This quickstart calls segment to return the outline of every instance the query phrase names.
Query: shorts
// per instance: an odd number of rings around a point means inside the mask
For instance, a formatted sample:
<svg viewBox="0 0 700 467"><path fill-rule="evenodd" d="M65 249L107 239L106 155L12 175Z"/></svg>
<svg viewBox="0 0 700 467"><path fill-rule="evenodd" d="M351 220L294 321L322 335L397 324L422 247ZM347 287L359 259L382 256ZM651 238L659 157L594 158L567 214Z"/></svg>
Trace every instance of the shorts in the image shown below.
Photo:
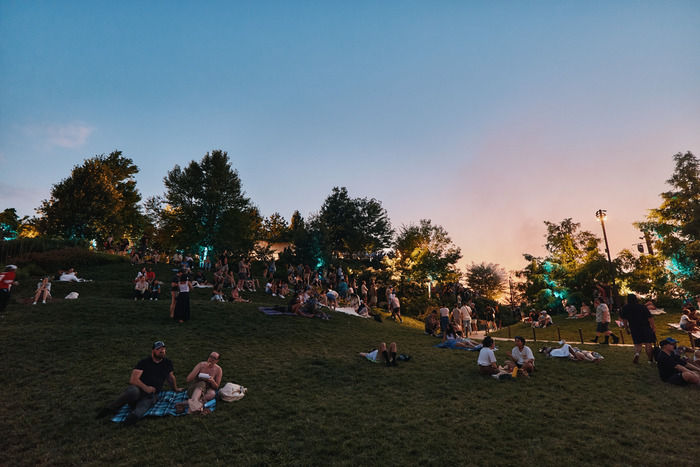
<svg viewBox="0 0 700 467"><path fill-rule="evenodd" d="M668 383L681 386L689 384L688 383L683 377L681 373L680 372L673 375L669 378Z"/></svg>
<svg viewBox="0 0 700 467"><path fill-rule="evenodd" d="M392 313L401 315L400 308L401 307L397 307L392 309Z"/></svg>
<svg viewBox="0 0 700 467"><path fill-rule="evenodd" d="M630 328L632 339L634 344L639 344L654 343L656 340L656 336L654 332L649 328L640 329Z"/></svg>
<svg viewBox="0 0 700 467"><path fill-rule="evenodd" d="M247 275L248 274L239 272L238 275L239 280L245 280L247 279Z"/></svg>
<svg viewBox="0 0 700 467"><path fill-rule="evenodd" d="M447 331L449 324L449 317L440 317L440 328L443 333L444 333Z"/></svg>
<svg viewBox="0 0 700 467"><path fill-rule="evenodd" d="M207 382L200 380L198 380L190 385L187 392L189 398L190 397L191 398L194 391L199 388L203 394L207 391L208 387L207 386Z"/></svg>
<svg viewBox="0 0 700 467"><path fill-rule="evenodd" d="M598 333L605 333L609 331L609 323L607 323L599 322L598 324L597 322L596 331Z"/></svg>

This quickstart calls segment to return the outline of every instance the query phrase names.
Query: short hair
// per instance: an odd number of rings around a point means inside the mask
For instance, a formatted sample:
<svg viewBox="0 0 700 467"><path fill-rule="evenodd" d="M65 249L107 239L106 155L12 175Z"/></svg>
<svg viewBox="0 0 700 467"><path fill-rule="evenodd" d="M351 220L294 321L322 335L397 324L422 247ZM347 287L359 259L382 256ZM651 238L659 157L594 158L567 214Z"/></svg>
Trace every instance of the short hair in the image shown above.
<svg viewBox="0 0 700 467"><path fill-rule="evenodd" d="M515 335L514 340L519 340L523 342L524 345L526 341L522 336L516 336Z"/></svg>
<svg viewBox="0 0 700 467"><path fill-rule="evenodd" d="M638 299L636 295L631 293L627 295L627 303L635 305L638 304Z"/></svg>
<svg viewBox="0 0 700 467"><path fill-rule="evenodd" d="M490 347L494 342L492 337L490 336L485 336L482 342L483 347Z"/></svg>

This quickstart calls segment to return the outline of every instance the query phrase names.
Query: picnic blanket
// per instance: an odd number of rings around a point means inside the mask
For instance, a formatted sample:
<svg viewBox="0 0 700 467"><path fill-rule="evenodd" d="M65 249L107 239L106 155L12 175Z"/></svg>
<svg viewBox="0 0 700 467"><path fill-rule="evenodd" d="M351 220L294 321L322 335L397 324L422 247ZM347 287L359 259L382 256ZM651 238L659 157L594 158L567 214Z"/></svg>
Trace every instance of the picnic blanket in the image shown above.
<svg viewBox="0 0 700 467"><path fill-rule="evenodd" d="M668 326L673 329L676 330L690 334L682 329L681 328L679 323L668 323ZM700 338L700 331L697 331L691 334L695 338Z"/></svg>
<svg viewBox="0 0 700 467"><path fill-rule="evenodd" d="M291 316L295 316L295 314L291 312L284 312L280 311L273 307L264 307L260 306L262 307L258 307L260 311L269 316L278 316L282 315Z"/></svg>
<svg viewBox="0 0 700 467"><path fill-rule="evenodd" d="M650 310L650 313L653 315L657 315L664 314L666 313L664 309L660 308L657 308L653 310Z"/></svg>
<svg viewBox="0 0 700 467"><path fill-rule="evenodd" d="M176 413L176 404L185 403L188 399L186 391L177 393L173 391L162 391L158 396L158 400L155 405L150 408L143 416L161 416L170 415L177 416L186 414L187 410L181 413ZM130 406L126 403L112 419L113 422L120 423L124 421L131 410ZM212 411L216 408L216 398L204 404L204 407Z"/></svg>
<svg viewBox="0 0 700 467"><path fill-rule="evenodd" d="M368 318L371 316L364 316L358 315L354 309L355 308L349 307L337 307L334 311L340 312L353 316L363 318Z"/></svg>
<svg viewBox="0 0 700 467"><path fill-rule="evenodd" d="M447 340L444 342L440 342L433 347L444 348L473 351L480 351L483 346L480 344L475 348L468 348L456 346L456 344L459 342L455 340ZM494 350L498 350L498 348L494 348Z"/></svg>

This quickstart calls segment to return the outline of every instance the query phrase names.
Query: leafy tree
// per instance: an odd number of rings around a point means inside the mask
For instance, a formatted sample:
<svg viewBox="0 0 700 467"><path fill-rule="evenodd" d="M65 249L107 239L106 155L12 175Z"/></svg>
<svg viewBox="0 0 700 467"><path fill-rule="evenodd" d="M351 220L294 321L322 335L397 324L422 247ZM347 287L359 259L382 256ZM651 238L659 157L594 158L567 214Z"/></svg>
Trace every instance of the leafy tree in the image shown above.
<svg viewBox="0 0 700 467"><path fill-rule="evenodd" d="M471 266L467 268L466 279L468 284L471 289L478 292L482 296L494 300L504 293L506 282L506 274L505 269L496 264L483 262L479 264L471 263Z"/></svg>
<svg viewBox="0 0 700 467"><path fill-rule="evenodd" d="M528 254L523 255L530 264L516 274L525 280L519 285L524 296L539 307L552 309L561 307L561 299L590 300L594 286L599 282L611 282L615 276L615 266L607 261L599 250L600 238L588 231L580 231L580 223L574 223L569 217L558 224L545 221L547 231L544 235L546 239L545 248L550 254L544 257L538 257Z"/></svg>
<svg viewBox="0 0 700 467"><path fill-rule="evenodd" d="M700 294L700 161L690 152L676 154L674 158L676 165L673 175L667 182L672 189L661 194L662 202L658 208L651 210L645 221L636 224L641 230L654 233L657 239L656 250L667 263L673 279L687 292L693 294Z"/></svg>
<svg viewBox="0 0 700 467"><path fill-rule="evenodd" d="M23 223L28 219L28 215L20 219L16 212L16 208L6 208L0 215L0 240L11 240L18 237Z"/></svg>
<svg viewBox="0 0 700 467"><path fill-rule="evenodd" d="M669 279L663 264L663 260L658 255L641 255L637 257L628 249L623 249L616 259L620 273L620 278L625 286L632 291L646 296L657 297L668 292Z"/></svg>
<svg viewBox="0 0 700 467"><path fill-rule="evenodd" d="M83 165L74 167L70 176L52 187L50 200L44 200L38 210L40 217L37 222L37 227L43 235L74 239L78 238L102 240L112 235L118 238L123 236L136 237L143 229L145 222L139 204L141 197L136 187L134 176L139 170L130 158L123 157L121 151L114 151L109 156L99 155L85 161Z"/></svg>
<svg viewBox="0 0 700 467"><path fill-rule="evenodd" d="M252 206L242 190L238 172L231 167L227 153L220 150L213 150L211 154L207 153L200 162L192 161L183 169L176 165L164 179L166 190L163 196L149 200L151 211L157 216L159 229L164 232L164 236L169 236L174 247L202 251L205 247L219 251L228 250L239 255L245 255L253 249L255 236L261 225L261 219L257 209Z"/></svg>
<svg viewBox="0 0 700 467"><path fill-rule="evenodd" d="M325 200L317 217L317 221L323 226L330 246L333 250L345 253L366 253L379 250L390 245L393 234L386 210L382 207L381 202L375 199L359 198L350 198L345 187L340 188L334 187L331 194Z"/></svg>
<svg viewBox="0 0 700 467"><path fill-rule="evenodd" d="M426 282L430 280L442 281L453 280L459 275L455 265L461 257L461 250L453 244L447 232L441 226L433 225L430 220L422 219L418 225L412 223L408 226L404 225L400 228L395 244L397 256L394 262L396 270L409 280L419 282Z"/></svg>
<svg viewBox="0 0 700 467"><path fill-rule="evenodd" d="M277 211L268 218L263 218L263 224L264 238L271 241L288 241L290 238L290 229L285 219Z"/></svg>

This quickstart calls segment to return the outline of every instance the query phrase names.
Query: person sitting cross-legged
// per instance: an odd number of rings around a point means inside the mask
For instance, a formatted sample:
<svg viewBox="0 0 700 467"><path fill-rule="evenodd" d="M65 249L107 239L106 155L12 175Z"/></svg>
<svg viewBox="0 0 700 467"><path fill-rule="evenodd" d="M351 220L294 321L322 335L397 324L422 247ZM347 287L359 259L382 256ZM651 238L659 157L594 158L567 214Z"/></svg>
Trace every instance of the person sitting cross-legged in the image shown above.
<svg viewBox="0 0 700 467"><path fill-rule="evenodd" d="M525 339L520 336L515 336L514 340L516 345L511 352L507 352L509 359L506 363L507 368L512 371L516 367L522 370L526 375L534 371L534 363L535 359L531 349L525 345Z"/></svg>

